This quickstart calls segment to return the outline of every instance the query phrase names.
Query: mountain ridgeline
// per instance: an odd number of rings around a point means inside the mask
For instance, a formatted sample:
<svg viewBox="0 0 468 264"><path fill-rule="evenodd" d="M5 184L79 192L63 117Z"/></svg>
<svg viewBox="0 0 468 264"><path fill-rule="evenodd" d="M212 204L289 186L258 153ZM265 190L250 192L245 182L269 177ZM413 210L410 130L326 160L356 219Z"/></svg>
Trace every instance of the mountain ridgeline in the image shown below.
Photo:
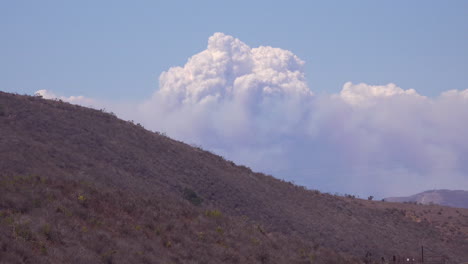
<svg viewBox="0 0 468 264"><path fill-rule="evenodd" d="M468 209L453 208L436 205L405 204L364 200L321 193L253 171L200 148L193 147L104 112L58 101L0 92L0 263L375 263L393 258L420 257L421 244L447 259L447 263L457 263L468 260Z"/></svg>
<svg viewBox="0 0 468 264"><path fill-rule="evenodd" d="M408 202L424 204L437 204L447 206L462 208L468 208L468 191L460 190L446 190L442 189L440 190L431 190L420 193L406 197L393 197L385 198L386 201L395 202Z"/></svg>

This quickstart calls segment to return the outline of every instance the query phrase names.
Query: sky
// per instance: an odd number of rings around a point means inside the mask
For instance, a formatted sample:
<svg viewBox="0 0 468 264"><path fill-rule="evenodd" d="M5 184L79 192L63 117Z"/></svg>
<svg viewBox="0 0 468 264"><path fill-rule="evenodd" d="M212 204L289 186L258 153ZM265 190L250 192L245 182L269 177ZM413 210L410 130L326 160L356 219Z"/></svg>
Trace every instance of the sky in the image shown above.
<svg viewBox="0 0 468 264"><path fill-rule="evenodd" d="M411 194L433 188L468 189L468 145L465 136L468 132L468 69L468 1L237 1L0 1L0 90L31 95L39 91L46 98L58 97L70 102L113 111L123 118L140 122L148 129L166 132L171 137L201 146L241 164L308 187L324 191L380 197Z"/></svg>

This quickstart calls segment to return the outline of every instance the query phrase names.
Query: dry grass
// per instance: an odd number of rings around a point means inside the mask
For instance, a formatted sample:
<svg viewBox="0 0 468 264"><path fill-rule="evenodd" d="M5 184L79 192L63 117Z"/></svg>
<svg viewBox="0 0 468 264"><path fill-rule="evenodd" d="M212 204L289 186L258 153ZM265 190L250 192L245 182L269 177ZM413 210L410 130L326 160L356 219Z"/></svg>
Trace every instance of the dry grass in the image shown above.
<svg viewBox="0 0 468 264"><path fill-rule="evenodd" d="M337 263L352 263L352 259L343 257L329 250L314 248L304 240L266 232L246 219L225 216L217 209L203 210L179 199L174 200L164 196L138 197L112 188L98 189L94 186L73 181L53 180L37 176L26 176L16 177L2 176L0 180L0 234L0 262L11 263L98 263L258 263L326 263L332 260Z"/></svg>

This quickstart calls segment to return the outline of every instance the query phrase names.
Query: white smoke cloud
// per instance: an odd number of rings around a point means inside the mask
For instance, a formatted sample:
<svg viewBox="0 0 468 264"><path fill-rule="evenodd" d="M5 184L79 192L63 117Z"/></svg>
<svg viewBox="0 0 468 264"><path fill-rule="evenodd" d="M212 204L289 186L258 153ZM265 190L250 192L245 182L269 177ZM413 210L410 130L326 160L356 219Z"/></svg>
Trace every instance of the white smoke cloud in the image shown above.
<svg viewBox="0 0 468 264"><path fill-rule="evenodd" d="M89 98L82 96L72 96L68 97L60 96L57 95L51 91L43 89L44 90L39 90L35 92L35 96L40 96L46 99L53 99L65 101L74 104L82 105L90 107L94 107L100 104L99 103L99 102L91 98Z"/></svg>
<svg viewBox="0 0 468 264"><path fill-rule="evenodd" d="M170 108L174 106L178 109L180 105L208 104L212 102L227 101L234 101L245 106L251 107L260 100L275 97L312 95L307 86L302 68L304 62L289 51L268 47L261 47L252 49L239 40L221 33L216 33L208 40L208 48L204 51L191 57L184 67L174 67L160 75L160 89L153 95L153 100L158 100L163 96L165 107Z"/></svg>
<svg viewBox="0 0 468 264"><path fill-rule="evenodd" d="M420 95L413 89L405 90L393 84L374 86L362 83L358 84L346 83L339 94L315 96L307 86L303 70L304 62L290 51L269 47L252 48L232 36L217 33L209 38L207 49L191 57L183 67L174 67L161 74L159 86L150 99L138 104L132 112L128 108L112 109L120 115L128 117L130 111L133 119L144 124L147 128L164 132L171 136L189 143L195 143L242 164L309 187L334 192L387 196L412 194L418 191L435 188L468 189L468 89L463 91L450 90L433 99Z"/></svg>
<svg viewBox="0 0 468 264"><path fill-rule="evenodd" d="M135 103L129 102L115 102L96 99L83 96L70 96L68 97L64 96L60 96L51 91L43 89L36 91L34 95L47 99L55 100L59 100L73 104L80 105L91 108L107 111L107 112L114 111L121 118L128 120L138 120L139 115L135 115L135 111L137 107Z"/></svg>
<svg viewBox="0 0 468 264"><path fill-rule="evenodd" d="M367 106L378 103L382 101L386 100L391 97L421 97L414 89L404 90L392 83L387 85L373 86L363 83L355 85L350 82L344 83L344 85L342 90L339 95L346 102L355 106Z"/></svg>

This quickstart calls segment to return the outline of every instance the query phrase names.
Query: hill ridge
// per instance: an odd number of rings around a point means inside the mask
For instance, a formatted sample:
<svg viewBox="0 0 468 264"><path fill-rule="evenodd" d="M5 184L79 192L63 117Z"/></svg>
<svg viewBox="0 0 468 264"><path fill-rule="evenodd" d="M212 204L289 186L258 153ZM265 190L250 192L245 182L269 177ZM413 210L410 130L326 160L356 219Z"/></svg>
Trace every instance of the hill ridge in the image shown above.
<svg viewBox="0 0 468 264"><path fill-rule="evenodd" d="M317 256L343 258L344 263L353 263L354 258L362 259L369 251L375 256L412 255L419 253L419 243L423 240L453 262L466 260L468 256L465 250L468 246L468 210L451 208L432 205L428 206L371 201L335 196L311 190L250 170L209 152L169 138L162 134L148 131L141 127L102 111L36 97L0 93L0 169L4 177L12 177L16 175L36 175L46 177L47 181L90 182L98 189L107 190L112 193L119 192L126 197L138 197L143 200L153 197L172 200L178 208L184 203L187 190L202 201L200 205L192 205L194 211L218 210L229 219L247 219L250 224L259 226L264 234L277 234L286 241L294 238L312 248L326 252L321 255L313 250ZM274 255L272 248L263 248L266 253ZM284 262L276 262L269 258L272 263L295 263L290 260ZM266 263L260 258L252 262ZM3 200L2 207L9 204ZM292 256L298 253L288 252Z"/></svg>
<svg viewBox="0 0 468 264"><path fill-rule="evenodd" d="M386 201L399 202L411 202L425 204L436 204L453 207L464 208L468 208L468 191L464 190L435 189L421 192L410 196L402 197L391 197L385 198Z"/></svg>

